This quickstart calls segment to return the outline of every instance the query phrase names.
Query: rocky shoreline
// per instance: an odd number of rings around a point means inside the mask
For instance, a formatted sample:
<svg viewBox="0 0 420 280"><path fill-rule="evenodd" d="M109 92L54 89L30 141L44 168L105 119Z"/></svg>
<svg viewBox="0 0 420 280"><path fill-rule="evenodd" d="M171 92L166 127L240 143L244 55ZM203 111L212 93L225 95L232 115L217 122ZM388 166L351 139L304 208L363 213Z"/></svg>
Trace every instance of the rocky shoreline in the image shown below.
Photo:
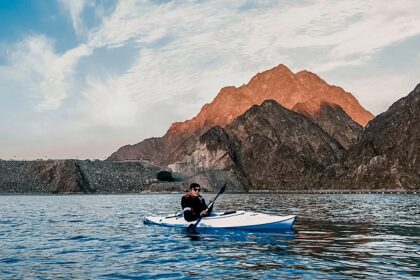
<svg viewBox="0 0 420 280"><path fill-rule="evenodd" d="M411 191L396 189L394 190L384 189L382 190L322 190L300 191L293 191L271 190L251 190L247 193L260 193L281 194L420 194L420 192L418 191Z"/></svg>
<svg viewBox="0 0 420 280"><path fill-rule="evenodd" d="M364 189L331 189L333 188L283 190L279 189L246 189L237 177L232 171L211 170L198 173L190 177L178 177L174 182L164 182L156 180L156 174L163 169L144 161L133 160L129 161L53 160L39 161L8 161L0 160L0 194L5 195L27 194L36 195L67 194L138 194L161 193L184 193L191 182L199 182L205 192L216 192L222 184L227 183L229 193L252 193L289 194L416 194L420 193L418 189L388 188Z"/></svg>
<svg viewBox="0 0 420 280"><path fill-rule="evenodd" d="M173 182L157 181L157 173L163 169L146 161L136 160L119 161L79 160L63 160L11 161L0 160L0 194L100 194L157 193L184 192L192 182L199 182L205 192L213 192L224 183L229 184L229 192L247 192L229 171L209 171L198 173L188 177L178 175Z"/></svg>

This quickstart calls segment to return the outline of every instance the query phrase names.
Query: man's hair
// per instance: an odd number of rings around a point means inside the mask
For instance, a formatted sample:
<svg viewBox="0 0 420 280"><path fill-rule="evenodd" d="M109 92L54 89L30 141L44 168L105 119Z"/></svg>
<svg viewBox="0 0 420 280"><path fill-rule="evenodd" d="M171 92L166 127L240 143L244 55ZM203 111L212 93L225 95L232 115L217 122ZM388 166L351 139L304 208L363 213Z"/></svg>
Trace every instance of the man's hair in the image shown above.
<svg viewBox="0 0 420 280"><path fill-rule="evenodd" d="M189 188L190 189L196 188L200 188L200 185L197 183L192 183Z"/></svg>

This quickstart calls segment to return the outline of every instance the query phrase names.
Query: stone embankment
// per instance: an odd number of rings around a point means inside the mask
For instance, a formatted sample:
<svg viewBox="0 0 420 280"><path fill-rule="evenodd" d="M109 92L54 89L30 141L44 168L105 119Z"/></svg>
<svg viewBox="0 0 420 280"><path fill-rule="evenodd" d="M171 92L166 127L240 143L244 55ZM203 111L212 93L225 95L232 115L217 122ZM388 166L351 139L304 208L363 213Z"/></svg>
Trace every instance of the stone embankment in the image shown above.
<svg viewBox="0 0 420 280"><path fill-rule="evenodd" d="M157 181L155 175L162 169L143 161L123 161L115 162L111 161L69 160L23 161L6 161L0 160L0 193L128 193L143 192L148 186Z"/></svg>
<svg viewBox="0 0 420 280"><path fill-rule="evenodd" d="M36 161L6 161L0 160L0 193L37 193L50 192L48 186L42 184L40 178L34 175L33 169L38 165Z"/></svg>

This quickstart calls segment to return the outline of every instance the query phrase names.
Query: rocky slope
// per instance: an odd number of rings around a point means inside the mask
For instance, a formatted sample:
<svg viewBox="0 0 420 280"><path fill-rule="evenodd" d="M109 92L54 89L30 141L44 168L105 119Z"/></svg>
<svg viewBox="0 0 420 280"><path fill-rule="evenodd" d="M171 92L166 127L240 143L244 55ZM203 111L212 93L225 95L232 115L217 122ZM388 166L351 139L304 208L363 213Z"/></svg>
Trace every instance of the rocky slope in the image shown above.
<svg viewBox="0 0 420 280"><path fill-rule="evenodd" d="M131 162L93 161L65 160L31 161L4 161L0 160L0 193L117 193L140 192L145 190L150 184L156 180L156 175L161 169L145 162L135 161Z"/></svg>
<svg viewBox="0 0 420 280"><path fill-rule="evenodd" d="M335 104L325 102L321 102L319 110L316 112L312 112L307 108L305 104L299 103L294 106L293 110L306 116L311 119L314 123L318 124L326 133L335 139L347 150L358 138L363 131L363 127L351 119L344 111L341 107Z"/></svg>
<svg viewBox="0 0 420 280"><path fill-rule="evenodd" d="M342 168L338 170L335 184L345 187L349 187L356 186L360 188L373 189L385 189L420 190L420 83L409 95L397 101L385 112L379 115L373 120L368 125L362 134L359 141L354 144L349 150L346 159Z"/></svg>
<svg viewBox="0 0 420 280"><path fill-rule="evenodd" d="M147 139L137 144L124 146L110 156L108 160L147 159L163 167L181 160L186 154L190 154L195 148L196 143L201 135L210 128L217 125L223 128L254 105L259 105L266 100L272 99L289 109L304 110L306 114L318 119L317 115L322 115L322 106L326 103L339 106L350 117L346 122L353 121L363 126L373 118L372 114L365 110L351 94L338 87L329 85L315 74L307 71L302 71L294 74L285 65L280 65L274 68L258 74L251 79L249 83L238 88L234 87L224 87L212 102L203 106L198 115L192 119L181 123L174 123L163 137ZM339 123L337 128L334 122L328 124L331 131L330 136L339 136L338 140L346 147L360 134L360 127L354 124L347 124L347 133L335 132L341 130L343 124ZM355 128L354 132L350 131Z"/></svg>

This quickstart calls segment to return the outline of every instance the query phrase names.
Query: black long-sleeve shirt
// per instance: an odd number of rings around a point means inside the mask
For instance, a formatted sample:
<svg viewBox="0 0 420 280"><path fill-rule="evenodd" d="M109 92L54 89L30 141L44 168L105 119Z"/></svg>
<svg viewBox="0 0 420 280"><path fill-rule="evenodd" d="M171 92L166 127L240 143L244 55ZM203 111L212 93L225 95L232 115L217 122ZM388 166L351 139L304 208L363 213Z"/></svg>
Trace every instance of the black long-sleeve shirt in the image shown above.
<svg viewBox="0 0 420 280"><path fill-rule="evenodd" d="M207 209L207 206L204 199L201 195L194 197L190 194L188 193L182 197L181 202L182 210L183 208L184 217L187 221L191 221L195 220L200 217L200 214L202 211Z"/></svg>

